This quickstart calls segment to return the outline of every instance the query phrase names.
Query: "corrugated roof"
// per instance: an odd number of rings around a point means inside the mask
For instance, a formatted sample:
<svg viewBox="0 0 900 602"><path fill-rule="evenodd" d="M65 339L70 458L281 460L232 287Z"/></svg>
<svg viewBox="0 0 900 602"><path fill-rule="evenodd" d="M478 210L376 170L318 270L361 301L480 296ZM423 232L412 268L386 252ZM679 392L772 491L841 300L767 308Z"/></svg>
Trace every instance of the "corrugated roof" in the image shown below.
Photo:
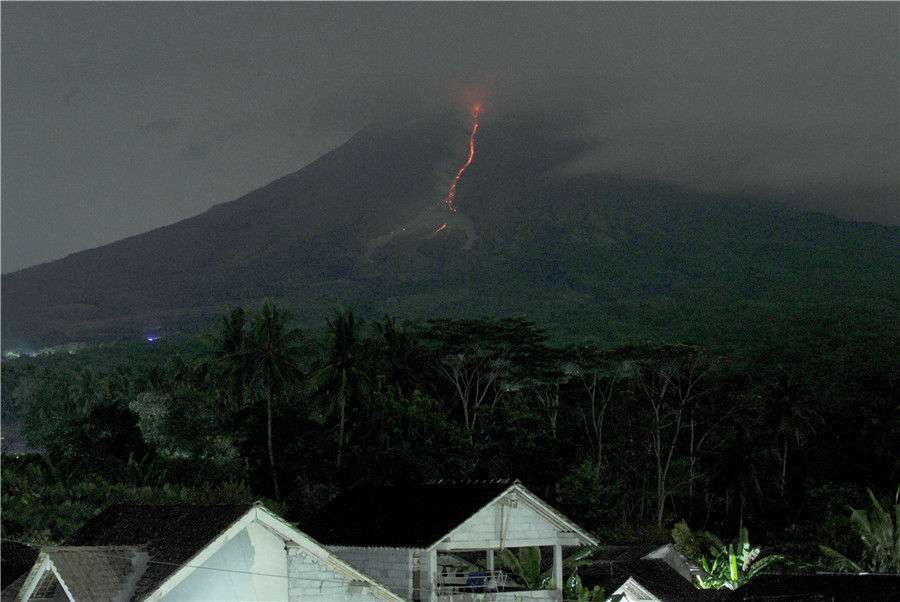
<svg viewBox="0 0 900 602"><path fill-rule="evenodd" d="M419 484L391 486L369 485L356 487L337 497L323 508L310 524L310 534L321 542L332 545L425 548L430 546L501 494L516 482L512 480L469 481L442 481Z"/></svg>

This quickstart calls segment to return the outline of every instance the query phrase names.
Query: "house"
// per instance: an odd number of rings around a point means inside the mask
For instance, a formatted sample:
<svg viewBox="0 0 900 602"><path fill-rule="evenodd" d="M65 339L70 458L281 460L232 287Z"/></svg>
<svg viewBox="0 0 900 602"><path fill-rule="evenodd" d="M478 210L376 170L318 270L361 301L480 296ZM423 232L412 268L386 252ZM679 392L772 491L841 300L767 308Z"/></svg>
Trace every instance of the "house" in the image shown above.
<svg viewBox="0 0 900 602"><path fill-rule="evenodd" d="M219 506L162 506L114 505L89 521L63 545L43 548L31 569L3 592L3 600L40 601L46 600L163 601L192 601L347 600L400 602L400 598L319 545L311 538L259 504Z"/></svg>
<svg viewBox="0 0 900 602"><path fill-rule="evenodd" d="M482 598L488 591L492 600L562 600L563 556L567 548L596 545L594 537L543 501L517 481L444 481L402 486L361 486L344 493L326 506L312 523L314 535L333 553L366 573L406 600L464 600ZM517 582L497 565L498 551L535 546L543 548L553 563L547 567L555 585L551 591Z"/></svg>
<svg viewBox="0 0 900 602"><path fill-rule="evenodd" d="M721 592L698 590L694 584L694 575L699 571L699 567L675 549L673 545L648 544L631 546L605 546L594 553L589 564L579 567L578 572L584 585L589 588L600 586L611 595L622 595L622 602L689 602L697 600L719 600L724 596Z"/></svg>

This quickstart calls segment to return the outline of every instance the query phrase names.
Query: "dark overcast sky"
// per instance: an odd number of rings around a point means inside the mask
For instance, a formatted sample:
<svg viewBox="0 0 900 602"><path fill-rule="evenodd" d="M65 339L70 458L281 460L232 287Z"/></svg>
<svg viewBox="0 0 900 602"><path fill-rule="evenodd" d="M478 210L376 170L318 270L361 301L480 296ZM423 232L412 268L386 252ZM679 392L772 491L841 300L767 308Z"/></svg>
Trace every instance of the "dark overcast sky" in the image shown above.
<svg viewBox="0 0 900 602"><path fill-rule="evenodd" d="M2 269L7 272L174 222L236 197L296 169L335 146L371 120L437 108L483 94L491 111L514 111L529 108L585 111L584 127L597 134L603 145L578 168L671 179L712 190L769 193L842 216L898 224L900 4L529 4L507 5L439 4L90 4L2 3Z"/></svg>

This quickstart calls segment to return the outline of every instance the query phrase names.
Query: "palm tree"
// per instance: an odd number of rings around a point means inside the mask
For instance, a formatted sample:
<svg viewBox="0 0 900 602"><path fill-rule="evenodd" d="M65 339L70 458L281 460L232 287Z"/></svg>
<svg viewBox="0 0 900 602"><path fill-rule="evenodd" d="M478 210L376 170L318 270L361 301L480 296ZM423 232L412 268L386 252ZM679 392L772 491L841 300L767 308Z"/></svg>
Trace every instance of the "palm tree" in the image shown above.
<svg viewBox="0 0 900 602"><path fill-rule="evenodd" d="M233 401L239 402L243 400L245 389L252 371L246 347L248 337L247 330L247 317L243 308L236 308L220 318L215 332L203 338L209 349L209 356L202 362L202 366L214 382L215 386L224 389L223 394Z"/></svg>
<svg viewBox="0 0 900 602"><path fill-rule="evenodd" d="M370 340L374 359L376 357L378 374L384 374L390 383L402 393L406 392L407 386L411 380L411 376L414 372L415 359L419 351L413 339L405 329L393 318L385 316L382 321L375 321L371 324L374 337Z"/></svg>
<svg viewBox="0 0 900 602"><path fill-rule="evenodd" d="M334 400L338 405L339 420L338 447L336 461L336 467L341 468L345 435L346 413L348 399L366 389L366 377L361 365L360 359L363 345L359 334L361 322L357 321L351 311L335 310L333 316L326 318L329 336L329 342L324 363L310 378L310 383L315 391L325 387L334 393Z"/></svg>
<svg viewBox="0 0 900 602"><path fill-rule="evenodd" d="M260 311L252 317L248 339L245 346L245 354L252 367L251 384L254 390L261 390L266 400L267 436L268 455L274 494L276 498L280 498L280 494L275 463L272 428L273 402L284 389L286 384L299 379L303 375L298 361L302 351L303 336L301 331L288 325L289 315L275 306L270 300L266 300Z"/></svg>
<svg viewBox="0 0 900 602"><path fill-rule="evenodd" d="M820 545L820 550L829 568L845 572L867 572L900 574L900 487L895 495L894 518L882 505L872 491L868 490L871 505L869 509L851 509L850 519L858 532L863 544L863 554L860 562L855 562L828 546Z"/></svg>

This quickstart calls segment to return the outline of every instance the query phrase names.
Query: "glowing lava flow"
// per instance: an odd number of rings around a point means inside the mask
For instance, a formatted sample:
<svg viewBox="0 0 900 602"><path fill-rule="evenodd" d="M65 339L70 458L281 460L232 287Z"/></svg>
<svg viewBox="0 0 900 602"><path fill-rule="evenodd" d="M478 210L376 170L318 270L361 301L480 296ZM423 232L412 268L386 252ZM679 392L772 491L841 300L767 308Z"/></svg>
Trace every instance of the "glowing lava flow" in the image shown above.
<svg viewBox="0 0 900 602"><path fill-rule="evenodd" d="M449 189L442 201L447 207L451 213L456 213L457 209L455 205L455 200L457 193L458 186L465 172L474 161L475 151L475 141L477 132L479 128L479 117L481 106L476 104L472 110L472 128L469 137L469 148L468 155L463 165L459 168ZM435 235L448 227L448 223L443 223L434 232Z"/></svg>

